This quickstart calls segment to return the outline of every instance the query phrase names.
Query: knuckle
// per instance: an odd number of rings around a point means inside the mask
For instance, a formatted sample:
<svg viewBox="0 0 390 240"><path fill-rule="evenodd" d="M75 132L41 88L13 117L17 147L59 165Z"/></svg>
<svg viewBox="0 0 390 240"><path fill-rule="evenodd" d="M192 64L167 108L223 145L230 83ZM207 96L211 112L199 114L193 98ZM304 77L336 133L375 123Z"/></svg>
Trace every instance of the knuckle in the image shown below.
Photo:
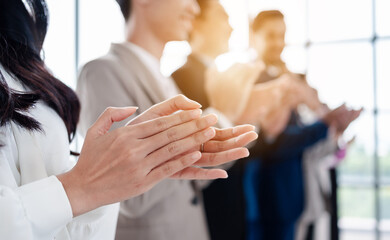
<svg viewBox="0 0 390 240"><path fill-rule="evenodd" d="M183 94L179 94L178 96L177 94L177 99L175 100L181 101L185 101L187 99Z"/></svg>
<svg viewBox="0 0 390 240"><path fill-rule="evenodd" d="M167 127L167 123L165 119L163 118L156 120L155 125L157 129L166 129Z"/></svg>
<svg viewBox="0 0 390 240"><path fill-rule="evenodd" d="M238 130L233 127L231 128L229 128L228 137L233 136L235 135L235 131Z"/></svg>
<svg viewBox="0 0 390 240"><path fill-rule="evenodd" d="M172 143L168 145L167 148L168 153L171 155L177 154L179 151L179 145L176 143Z"/></svg>
<svg viewBox="0 0 390 240"><path fill-rule="evenodd" d="M133 149L131 149L128 151L126 156L129 161L134 161L136 156L137 156L136 150L132 148Z"/></svg>
<svg viewBox="0 0 390 240"><path fill-rule="evenodd" d="M203 119L199 119L195 121L196 127L196 128L200 129L204 129L206 127L205 120Z"/></svg>
<svg viewBox="0 0 390 240"><path fill-rule="evenodd" d="M177 114L180 121L180 122L184 122L187 121L188 117L188 113L184 111L182 112L181 112L178 114Z"/></svg>
<svg viewBox="0 0 390 240"><path fill-rule="evenodd" d="M171 129L167 131L166 134L167 137L170 142L177 140L178 136L178 132L174 129Z"/></svg>
<svg viewBox="0 0 390 240"><path fill-rule="evenodd" d="M86 136L90 135L93 131L94 133L94 126L93 125L87 130L86 135Z"/></svg>
<svg viewBox="0 0 390 240"><path fill-rule="evenodd" d="M104 113L109 114L109 115L113 113L114 109L113 107L107 107L104 112Z"/></svg>
<svg viewBox="0 0 390 240"><path fill-rule="evenodd" d="M206 163L210 165L215 165L215 161L217 160L217 157L215 153L210 153L212 154L208 154L207 158L207 162Z"/></svg>
<svg viewBox="0 0 390 240"><path fill-rule="evenodd" d="M216 142L216 147L219 152L224 150L224 142Z"/></svg>
<svg viewBox="0 0 390 240"><path fill-rule="evenodd" d="M126 141L127 138L123 132L113 131L115 132L112 132L114 140L114 142L117 146L121 146L122 143Z"/></svg>
<svg viewBox="0 0 390 240"><path fill-rule="evenodd" d="M211 162L215 162L217 158L216 159L216 154L210 154L209 157L209 161Z"/></svg>
<svg viewBox="0 0 390 240"><path fill-rule="evenodd" d="M194 139L196 145L202 145L200 144L204 143L204 137L202 136L205 136L201 133L200 133L193 135L193 139Z"/></svg>
<svg viewBox="0 0 390 240"><path fill-rule="evenodd" d="M136 147L132 148L128 148L130 149L127 154L129 161L130 159L133 163L134 164L142 164L141 160L145 158L147 154L143 151L144 147L142 144Z"/></svg>
<svg viewBox="0 0 390 240"><path fill-rule="evenodd" d="M162 172L166 175L167 175L171 174L173 169L171 165L171 164L168 163L166 164L162 167Z"/></svg>

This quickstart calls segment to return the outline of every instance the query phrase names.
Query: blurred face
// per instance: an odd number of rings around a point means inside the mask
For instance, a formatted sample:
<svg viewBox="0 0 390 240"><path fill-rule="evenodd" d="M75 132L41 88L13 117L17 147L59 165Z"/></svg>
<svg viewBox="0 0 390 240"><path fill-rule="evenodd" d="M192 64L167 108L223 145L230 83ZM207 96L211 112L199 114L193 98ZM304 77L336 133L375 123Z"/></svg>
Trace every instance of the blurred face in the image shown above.
<svg viewBox="0 0 390 240"><path fill-rule="evenodd" d="M192 30L192 22L195 17L199 12L199 7L196 0L145 0L145 18L156 37L165 42L172 41L177 41L186 40L190 31Z"/></svg>
<svg viewBox="0 0 390 240"><path fill-rule="evenodd" d="M228 51L229 45L229 39L232 32L232 29L229 23L229 18L225 10L221 4L217 1L209 1L209 2L203 13L201 18L197 18L194 22L194 28L193 35L198 35L195 37L200 37L203 41L206 46L217 55L221 54Z"/></svg>
<svg viewBox="0 0 390 240"><path fill-rule="evenodd" d="M254 33L255 46L258 52L259 56L266 62L275 62L280 61L282 52L285 46L285 38L286 26L283 19L277 18L272 19L268 19L263 25L261 29Z"/></svg>

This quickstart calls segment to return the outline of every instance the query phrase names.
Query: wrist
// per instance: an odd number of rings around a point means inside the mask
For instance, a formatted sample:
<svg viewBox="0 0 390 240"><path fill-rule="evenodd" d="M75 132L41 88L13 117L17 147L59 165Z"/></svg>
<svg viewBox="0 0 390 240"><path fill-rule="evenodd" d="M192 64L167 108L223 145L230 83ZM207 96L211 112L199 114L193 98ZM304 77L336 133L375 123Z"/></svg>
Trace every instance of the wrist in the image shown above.
<svg viewBox="0 0 390 240"><path fill-rule="evenodd" d="M66 193L72 209L73 217L77 217L78 216L94 209L95 208L90 196L86 190L73 168L72 170L63 174L56 176L62 184Z"/></svg>

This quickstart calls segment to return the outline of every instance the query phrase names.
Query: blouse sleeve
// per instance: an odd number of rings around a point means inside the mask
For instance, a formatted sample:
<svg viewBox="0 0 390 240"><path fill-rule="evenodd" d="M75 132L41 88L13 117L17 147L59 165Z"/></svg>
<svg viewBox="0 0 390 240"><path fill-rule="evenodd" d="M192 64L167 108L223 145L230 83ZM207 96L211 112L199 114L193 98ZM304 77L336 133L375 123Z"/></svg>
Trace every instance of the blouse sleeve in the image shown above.
<svg viewBox="0 0 390 240"><path fill-rule="evenodd" d="M54 175L22 186L15 189L0 185L0 239L52 239L66 224L72 220L72 212L70 204L64 189L61 183Z"/></svg>

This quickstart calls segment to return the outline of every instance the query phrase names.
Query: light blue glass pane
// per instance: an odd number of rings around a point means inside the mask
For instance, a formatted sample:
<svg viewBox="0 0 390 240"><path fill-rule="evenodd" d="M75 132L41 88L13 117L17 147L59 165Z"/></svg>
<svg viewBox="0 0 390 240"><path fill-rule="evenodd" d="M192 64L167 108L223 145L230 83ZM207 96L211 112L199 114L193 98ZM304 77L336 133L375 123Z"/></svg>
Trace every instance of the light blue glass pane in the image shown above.
<svg viewBox="0 0 390 240"><path fill-rule="evenodd" d="M380 175L381 179L384 184L386 183L390 184L390 124L389 126L390 120L390 114L381 114L381 112L378 116L378 155L380 163L379 168Z"/></svg>
<svg viewBox="0 0 390 240"><path fill-rule="evenodd" d="M339 224L342 229L359 230L363 230L368 231L373 230L374 224L373 220L375 215L374 206L374 189L370 188L359 188L339 187L338 193L339 215L340 220Z"/></svg>
<svg viewBox="0 0 390 240"><path fill-rule="evenodd" d="M381 219L386 220L390 220L390 187L382 187L380 190L380 198L381 210L380 214ZM381 224L384 225L386 224ZM389 228L388 230L390 230Z"/></svg>
<svg viewBox="0 0 390 240"><path fill-rule="evenodd" d="M390 40L381 40L377 42L377 52L376 50L377 56L377 92L378 108L383 110L384 109L390 110L390 70L389 66L390 60Z"/></svg>
<svg viewBox="0 0 390 240"><path fill-rule="evenodd" d="M380 239L383 240L390 240L390 186L385 186L387 187L382 187L380 190L380 222L379 226L380 234Z"/></svg>
<svg viewBox="0 0 390 240"><path fill-rule="evenodd" d="M390 13L389 15L390 9L390 1L388 0L376 0L376 30L378 35L383 36L390 36Z"/></svg>
<svg viewBox="0 0 390 240"><path fill-rule="evenodd" d="M309 50L308 75L308 80L319 92L321 99L333 107L341 104L345 102L350 105L357 107L361 106L367 109L373 109L373 74L372 51L372 46L370 42L360 42L358 43L328 44L318 45L313 45Z"/></svg>
<svg viewBox="0 0 390 240"><path fill-rule="evenodd" d="M80 63L81 65L89 61L102 55L106 54L112 42L124 42L124 32L125 30L124 19L118 5L115 1L80 0Z"/></svg>
<svg viewBox="0 0 390 240"><path fill-rule="evenodd" d="M74 1L69 1L47 0L49 12L49 25L46 39L43 45L45 62L55 76L70 86L74 88L76 83L75 51L75 10Z"/></svg>
<svg viewBox="0 0 390 240"><path fill-rule="evenodd" d="M355 139L348 149L346 157L340 165L338 169L339 176L339 180L341 183L356 184L373 184L374 150L374 124L373 115L369 113L363 113L356 121L352 123L344 134L344 137L347 141L355 136Z"/></svg>
<svg viewBox="0 0 390 240"><path fill-rule="evenodd" d="M373 231L349 231L347 230L343 231L343 229L340 233L340 239L343 240L375 240L375 232Z"/></svg>
<svg viewBox="0 0 390 240"><path fill-rule="evenodd" d="M345 39L362 38L367 38L372 36L372 0L329 0L325 1L309 0L308 14L309 16L309 37L311 41L341 40Z"/></svg>
<svg viewBox="0 0 390 240"><path fill-rule="evenodd" d="M382 232L380 235L380 239L383 240L390 240L390 232L386 231L387 232Z"/></svg>
<svg viewBox="0 0 390 240"><path fill-rule="evenodd" d="M289 70L295 73L306 73L307 69L307 52L304 46L286 46L284 50L282 56L283 59L286 63Z"/></svg>

